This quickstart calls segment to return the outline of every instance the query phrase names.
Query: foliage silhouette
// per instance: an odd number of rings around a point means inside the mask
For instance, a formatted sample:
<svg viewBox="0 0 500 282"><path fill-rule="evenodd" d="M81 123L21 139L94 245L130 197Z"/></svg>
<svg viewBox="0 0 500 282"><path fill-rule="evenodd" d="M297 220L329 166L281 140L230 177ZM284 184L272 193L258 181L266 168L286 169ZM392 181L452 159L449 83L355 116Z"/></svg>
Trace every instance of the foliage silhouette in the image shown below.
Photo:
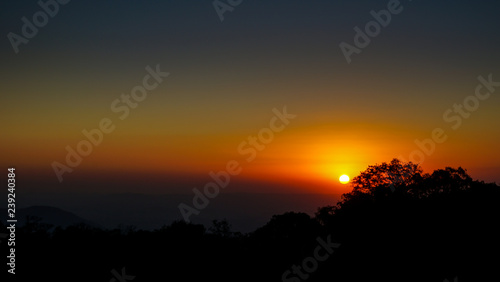
<svg viewBox="0 0 500 282"><path fill-rule="evenodd" d="M49 278L53 281L110 281L112 269L119 270L126 266L127 274L135 276L134 281L196 281L200 280L233 281L281 281L283 272L312 256L319 239L329 236L342 245L326 260L318 264L317 270L310 274L308 281L441 281L458 277L458 281L495 281L500 276L497 272L500 233L497 227L500 216L500 205L496 202L500 197L500 187L495 184L473 180L464 169L447 167L425 175L419 165L394 159L390 162L370 166L352 181L353 190L343 195L340 202L318 208L314 218L302 212L290 212L273 216L267 224L248 234L233 233L228 220L215 220L208 230L202 225L177 221L153 231L138 230L132 227L108 230L81 224L63 228L44 225L40 219L30 218L27 225L17 229L18 281L26 281ZM7 245L3 241L0 247L2 253L7 253ZM296 275L287 281L304 281ZM7 233L6 226L1 225L0 233Z"/></svg>

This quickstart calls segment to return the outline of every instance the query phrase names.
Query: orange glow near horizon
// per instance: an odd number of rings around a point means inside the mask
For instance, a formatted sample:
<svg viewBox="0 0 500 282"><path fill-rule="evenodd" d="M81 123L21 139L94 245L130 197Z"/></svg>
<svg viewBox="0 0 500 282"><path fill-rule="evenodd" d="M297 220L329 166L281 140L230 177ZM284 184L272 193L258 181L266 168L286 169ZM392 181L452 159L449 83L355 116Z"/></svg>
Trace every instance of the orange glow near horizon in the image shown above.
<svg viewBox="0 0 500 282"><path fill-rule="evenodd" d="M407 157L416 147L409 135L426 135L419 132L413 134L403 133L399 136L394 136L394 130L388 126L359 128L359 124L344 123L343 126L312 128L291 125L281 132L276 133L272 142L265 144L265 148L257 152L255 159L248 161L248 155L239 154L238 145L250 135L233 133L196 135L126 134L120 131L104 136L102 144L94 147L91 154L82 158L82 164L75 168L75 172L65 174L65 181L78 181L79 177L92 174L101 175L106 171L121 171L127 173L113 173L108 177L118 177L117 181L129 175L153 174L156 179L162 179L162 175L176 175L182 180L190 175L199 177L200 181L210 181L208 173L224 170L228 161L235 160L239 162L243 172L231 178L259 182L274 183L291 187L288 191L281 188L263 192L324 193L343 193L351 191L351 184L339 184L339 176L346 174L353 178L370 165L388 161L399 156ZM67 153L64 147L68 145L75 149L82 136L78 134L73 138L63 138L57 142L47 143L41 138L36 142L44 145L45 151L29 146L26 140L9 140L9 146L13 150L5 151L7 159L17 159L19 163L29 163L33 169L42 168L53 181L58 181L50 166L53 161L64 162ZM449 140L446 147L436 147L436 151L432 156L426 157L423 169L427 172L447 166L461 166L468 169L472 177L481 179L483 170L470 166L483 164L474 159L474 155L467 154L462 163L448 163L444 161L455 151L448 148L459 148L461 143L457 140ZM259 128L245 130L254 135ZM193 187L185 187L187 191Z"/></svg>

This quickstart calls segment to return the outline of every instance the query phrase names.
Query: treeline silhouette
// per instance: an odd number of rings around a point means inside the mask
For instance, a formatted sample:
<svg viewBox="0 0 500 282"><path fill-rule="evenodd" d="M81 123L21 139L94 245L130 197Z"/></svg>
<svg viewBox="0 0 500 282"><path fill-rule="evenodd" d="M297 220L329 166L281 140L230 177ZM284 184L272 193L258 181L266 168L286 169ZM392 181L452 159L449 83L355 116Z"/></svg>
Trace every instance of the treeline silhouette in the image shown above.
<svg viewBox="0 0 500 282"><path fill-rule="evenodd" d="M63 228L50 226L35 218L30 218L25 226L16 229L16 281L120 281L110 270L122 273L124 267L130 281L394 281L455 281L500 281L499 265L500 243L499 221L500 217L500 187L496 184L473 180L464 169L447 167L425 175L417 164L394 161L370 166L352 180L352 191L343 195L338 203L319 208L314 217L298 212L290 212L272 217L268 223L253 232L246 234L231 231L231 225L225 220L214 220L211 227L178 221L153 231L137 230L133 227L109 230L96 228L83 224ZM325 260L314 259L320 241L326 242L328 237L339 246L330 254L324 249L319 249ZM1 242L1 253L6 263L7 244Z"/></svg>

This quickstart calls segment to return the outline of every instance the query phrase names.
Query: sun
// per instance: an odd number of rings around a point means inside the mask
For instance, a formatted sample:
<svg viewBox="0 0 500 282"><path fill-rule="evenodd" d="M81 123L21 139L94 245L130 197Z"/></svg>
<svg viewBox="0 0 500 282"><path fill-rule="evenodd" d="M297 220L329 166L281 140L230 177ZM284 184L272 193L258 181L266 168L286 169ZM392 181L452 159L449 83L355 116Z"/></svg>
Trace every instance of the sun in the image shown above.
<svg viewBox="0 0 500 282"><path fill-rule="evenodd" d="M340 176L339 180L342 184L346 184L348 183L350 179L348 175L343 174L343 175Z"/></svg>

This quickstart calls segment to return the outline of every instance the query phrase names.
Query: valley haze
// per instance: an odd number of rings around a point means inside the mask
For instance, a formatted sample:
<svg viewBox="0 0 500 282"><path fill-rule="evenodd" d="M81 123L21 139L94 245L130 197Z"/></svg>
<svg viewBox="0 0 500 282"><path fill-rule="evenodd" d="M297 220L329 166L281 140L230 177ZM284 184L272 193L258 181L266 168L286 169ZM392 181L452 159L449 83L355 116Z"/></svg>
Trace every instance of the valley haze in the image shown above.
<svg viewBox="0 0 500 282"><path fill-rule="evenodd" d="M136 194L132 193L112 194L67 193L32 193L20 195L19 207L42 206L56 207L75 214L108 229L123 227L134 226L140 229L151 230L160 228L164 225L168 225L177 220L183 220L176 205L181 202L191 200L192 194ZM273 215L282 214L289 211L304 212L312 216L320 206L335 205L340 198L340 194L279 194L221 193L216 199L212 200L211 204L197 216L192 216L192 222L204 224L208 229L212 224L212 220L221 220L226 219L232 226L232 231L245 233L251 232L267 223Z"/></svg>

